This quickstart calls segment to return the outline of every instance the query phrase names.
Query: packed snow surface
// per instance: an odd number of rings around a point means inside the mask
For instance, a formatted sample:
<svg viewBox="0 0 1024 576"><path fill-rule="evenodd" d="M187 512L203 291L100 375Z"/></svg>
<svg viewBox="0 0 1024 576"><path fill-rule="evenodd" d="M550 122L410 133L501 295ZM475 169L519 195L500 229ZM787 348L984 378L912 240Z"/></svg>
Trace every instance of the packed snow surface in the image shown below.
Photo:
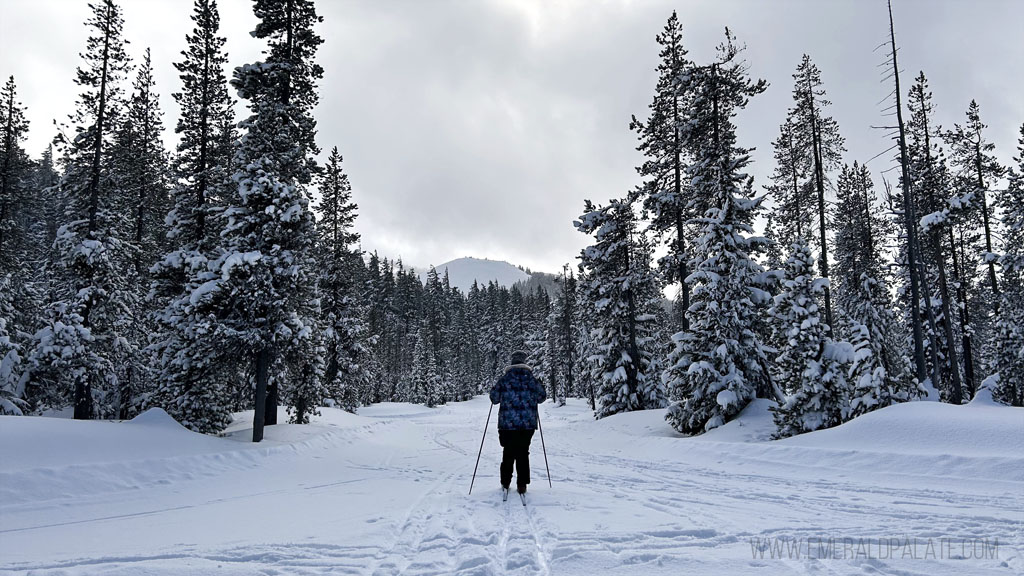
<svg viewBox="0 0 1024 576"><path fill-rule="evenodd" d="M79 422L56 418L0 416L0 574L78 575L83 574L361 574L744 575L783 574L1024 575L1024 411L983 402L961 407L922 402L890 407L831 430L771 442L770 402L756 401L736 420L699 438L680 438L664 421L664 410L621 414L595 422L584 402L542 406L541 413L553 487L548 488L539 434L532 445L533 478L526 508L514 497L502 503L498 487L499 448L493 415L472 495L467 494L488 410L486 398L435 408L393 403L364 408L356 416L328 408L308 426L269 426L265 442L251 444L251 414L239 414L223 438L187 432L161 411L150 411L127 423Z"/></svg>
<svg viewBox="0 0 1024 576"><path fill-rule="evenodd" d="M530 279L530 275L507 262L467 257L450 261L435 267L438 274L442 279L447 269L451 286L457 287L464 293L468 293L475 280L483 289L491 280L501 286L510 287L521 281L525 282ZM422 280L426 282L428 269L418 270Z"/></svg>

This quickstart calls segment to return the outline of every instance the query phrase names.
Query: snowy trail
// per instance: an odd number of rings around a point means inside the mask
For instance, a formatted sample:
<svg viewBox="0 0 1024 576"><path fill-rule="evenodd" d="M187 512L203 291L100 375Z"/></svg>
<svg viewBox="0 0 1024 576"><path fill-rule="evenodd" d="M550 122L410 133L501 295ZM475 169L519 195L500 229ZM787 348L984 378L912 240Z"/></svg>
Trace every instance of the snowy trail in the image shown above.
<svg viewBox="0 0 1024 576"><path fill-rule="evenodd" d="M543 405L542 414L554 489L548 489L539 440L532 447L533 479L525 508L514 495L503 503L496 484L500 452L492 421L472 496L466 496L488 403L479 398L435 409L395 404L366 408L357 416L327 410L314 426L275 426L261 445L248 445L245 421L236 422L230 438L206 438L170 427L126 428L129 424L59 422L54 425L0 418L0 433L36 438L38 451L0 454L0 574L317 574L400 575L791 574L1007 575L1024 573L1024 411L978 412L980 418L1006 428L998 450L947 454L929 453L927 444L901 452L859 448L855 429L822 442L819 437L782 442L739 442L724 433L701 439L675 438L656 412L628 414L594 422L583 404ZM916 549L914 557L885 557L874 547L868 555L842 550L842 539L895 539L956 539L956 551ZM958 558L960 541L999 540L996 556ZM813 557L815 539L838 538L841 556ZM117 450L121 433L152 440L131 455ZM804 539L798 556L773 538ZM736 434L758 433L756 418Z"/></svg>

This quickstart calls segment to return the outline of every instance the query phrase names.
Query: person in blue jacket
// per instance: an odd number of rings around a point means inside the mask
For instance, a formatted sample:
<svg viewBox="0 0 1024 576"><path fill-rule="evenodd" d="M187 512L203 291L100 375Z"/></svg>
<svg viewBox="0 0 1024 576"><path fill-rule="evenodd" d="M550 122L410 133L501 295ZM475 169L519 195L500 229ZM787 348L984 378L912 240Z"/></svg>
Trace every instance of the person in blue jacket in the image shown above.
<svg viewBox="0 0 1024 576"><path fill-rule="evenodd" d="M499 442L503 449L503 456L500 468L500 475L502 487L507 490L512 482L513 465L515 465L518 493L525 493L530 480L529 449L533 434L538 426L538 417L537 406L547 398L544 386L533 374L531 368L526 364L527 354L518 350L511 355L511 364L490 391L491 404L500 404L498 419Z"/></svg>

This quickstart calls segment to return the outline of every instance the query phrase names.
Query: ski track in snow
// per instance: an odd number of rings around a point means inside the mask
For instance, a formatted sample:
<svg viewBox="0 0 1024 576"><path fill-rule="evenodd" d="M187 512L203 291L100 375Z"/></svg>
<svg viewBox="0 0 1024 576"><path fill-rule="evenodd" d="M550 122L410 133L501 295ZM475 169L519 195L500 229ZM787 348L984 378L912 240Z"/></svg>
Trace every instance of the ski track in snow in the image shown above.
<svg viewBox="0 0 1024 576"><path fill-rule="evenodd" d="M488 403L480 398L431 410L397 406L365 409L359 418L325 412L320 426L268 428L268 441L258 447L223 439L224 451L210 454L149 455L145 460L0 470L0 574L63 575L105 574L428 575L765 574L936 576L958 574L1024 575L1024 479L1012 471L994 479L928 474L928 468L944 465L941 457L923 457L911 467L904 456L870 465L872 457L849 451L800 452L773 444L740 444L637 435L594 421L582 403L542 409L554 489L549 489L539 440L531 446L532 481L525 508L514 493L503 503L496 479L500 450L492 421L472 495L466 496ZM757 557L751 538L984 538L1000 540L997 559L847 557L836 559ZM644 421L658 424L659 414Z"/></svg>

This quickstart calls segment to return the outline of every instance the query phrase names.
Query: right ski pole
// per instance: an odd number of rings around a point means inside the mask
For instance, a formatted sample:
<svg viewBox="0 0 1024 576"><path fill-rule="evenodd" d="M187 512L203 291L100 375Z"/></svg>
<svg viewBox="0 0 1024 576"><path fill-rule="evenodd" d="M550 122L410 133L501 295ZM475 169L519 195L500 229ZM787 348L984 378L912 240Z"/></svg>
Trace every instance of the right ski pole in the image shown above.
<svg viewBox="0 0 1024 576"><path fill-rule="evenodd" d="M538 427L542 443L542 450L544 455L545 465L547 472L547 477L549 481L549 488L552 487L550 474L550 470L548 466L548 462L544 440L543 432L540 420L539 411L538 409L537 419Z"/></svg>
<svg viewBox="0 0 1024 576"><path fill-rule="evenodd" d="M481 442L480 448L474 469L473 476L471 481L471 485L469 490L469 494L471 495L473 486L479 463L480 458L482 453L482 450L486 436L486 432L489 426L489 421L491 414L493 410L493 404L491 404L489 410L486 423Z"/></svg>

